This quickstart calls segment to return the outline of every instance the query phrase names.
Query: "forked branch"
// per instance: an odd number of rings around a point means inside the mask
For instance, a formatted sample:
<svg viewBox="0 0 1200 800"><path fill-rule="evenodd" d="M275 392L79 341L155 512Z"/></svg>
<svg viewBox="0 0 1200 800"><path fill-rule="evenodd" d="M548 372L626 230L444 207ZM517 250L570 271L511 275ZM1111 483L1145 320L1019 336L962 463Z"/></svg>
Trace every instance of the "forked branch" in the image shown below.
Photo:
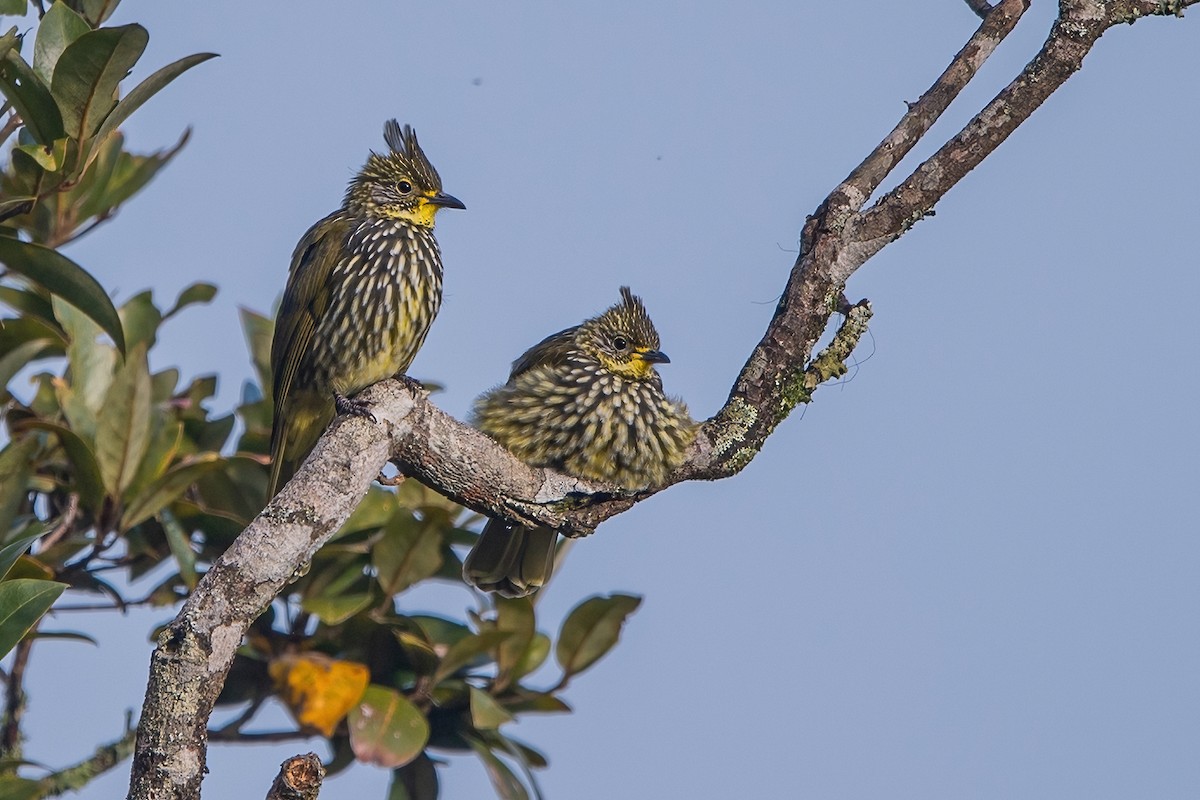
<svg viewBox="0 0 1200 800"><path fill-rule="evenodd" d="M207 573L174 621L158 638L139 733L129 796L138 800L198 797L206 756L206 722L247 627L344 522L388 459L396 459L404 472L479 512L558 527L570 534L583 534L653 492L630 495L523 464L486 437L446 415L398 381L386 381L364 393L381 425L354 418L335 421L300 471ZM847 305L841 295L847 279L875 253L929 213L944 194L993 151L1076 70L1099 37L1112 26L1147 16L1177 14L1200 0L1061 0L1059 15L1044 46L1022 72L959 133L865 211L867 202L1021 18L1029 0L1004 0L992 8L980 0L966 0L984 22L939 78L909 109L896 127L826 199L804 224L800 250L769 326L735 381L725 406L704 424L687 460L667 482L728 477L749 463L778 424L822 382L838 376L868 323L869 304ZM831 344L814 359L810 355L832 316L841 309L845 317Z"/></svg>

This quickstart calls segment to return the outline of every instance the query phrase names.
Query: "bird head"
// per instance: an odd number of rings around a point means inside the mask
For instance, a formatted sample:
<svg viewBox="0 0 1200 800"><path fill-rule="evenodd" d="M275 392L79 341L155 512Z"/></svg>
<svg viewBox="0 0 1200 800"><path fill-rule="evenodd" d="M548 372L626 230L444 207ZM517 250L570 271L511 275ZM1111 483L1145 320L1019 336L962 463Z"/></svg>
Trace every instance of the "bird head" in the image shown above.
<svg viewBox="0 0 1200 800"><path fill-rule="evenodd" d="M598 316L583 323L578 330L578 339L580 348L599 361L606 370L628 380L646 381L658 379L654 364L669 363L669 358L659 350L660 342L659 336L640 298L632 294L629 287L620 287L621 301Z"/></svg>
<svg viewBox="0 0 1200 800"><path fill-rule="evenodd" d="M394 120L389 120L384 127L384 137L390 151L385 154L371 152L366 163L351 182L346 194L345 204L348 209L387 219L401 219L420 226L433 227L436 213L442 208L465 208L464 204L453 196L443 193L440 177L419 146L415 131L407 125L402 127Z"/></svg>

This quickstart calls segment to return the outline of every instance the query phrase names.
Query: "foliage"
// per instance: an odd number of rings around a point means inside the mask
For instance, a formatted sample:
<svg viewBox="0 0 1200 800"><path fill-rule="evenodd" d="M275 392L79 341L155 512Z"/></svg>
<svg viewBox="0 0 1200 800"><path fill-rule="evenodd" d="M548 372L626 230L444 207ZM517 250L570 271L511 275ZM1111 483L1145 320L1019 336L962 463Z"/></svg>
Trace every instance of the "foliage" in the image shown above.
<svg viewBox="0 0 1200 800"><path fill-rule="evenodd" d="M116 306L91 275L58 250L108 219L178 153L187 139L150 156L127 153L119 126L153 94L211 54L191 55L159 70L122 96L119 86L146 47L147 33L140 25L101 26L117 3L79 0L50 5L31 43L14 28L0 38L0 88L7 100L0 141L15 137L0 175L0 302L10 310L0 318L0 372L5 430L0 457L0 654L16 646L0 743L0 786L37 798L46 782L20 777L20 674L41 631L42 616L65 590L67 597L91 596L99 607L174 606L264 505L272 403L264 398L272 320L246 311L242 320L257 376L232 414L211 411L216 375L183 380L177 368L149 368L160 328L189 306L213 300L216 287L197 282L163 309L146 290ZM546 766L545 756L501 731L521 714L570 711L559 695L569 681L609 651L640 599L622 595L588 598L567 617L554 641L539 629L533 602L475 597L481 609L462 619L402 612L404 593L425 580L461 582L461 552L475 541L477 517L412 480L393 491L375 486L332 543L253 626L225 683L220 705L241 709L211 740L238 741L263 703L274 698L291 709L300 735L327 738L334 772L360 759L395 771L390 797L436 798L437 778L431 750L478 753L501 797L522 798L537 790L530 770ZM561 671L549 689L527 683L554 649Z"/></svg>

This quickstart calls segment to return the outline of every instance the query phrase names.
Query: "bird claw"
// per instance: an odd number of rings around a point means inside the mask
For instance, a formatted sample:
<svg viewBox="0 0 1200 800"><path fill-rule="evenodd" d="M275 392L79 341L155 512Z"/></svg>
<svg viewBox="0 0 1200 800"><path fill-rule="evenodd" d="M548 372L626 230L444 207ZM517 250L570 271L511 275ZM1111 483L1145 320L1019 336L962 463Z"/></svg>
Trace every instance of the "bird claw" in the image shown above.
<svg viewBox="0 0 1200 800"><path fill-rule="evenodd" d="M426 390L422 382L403 373L396 373L393 377L405 385L409 390L415 394L425 394Z"/></svg>
<svg viewBox="0 0 1200 800"><path fill-rule="evenodd" d="M377 424L379 422L370 410L370 404L366 402L347 397L337 393L334 393L335 408L338 414L364 417Z"/></svg>

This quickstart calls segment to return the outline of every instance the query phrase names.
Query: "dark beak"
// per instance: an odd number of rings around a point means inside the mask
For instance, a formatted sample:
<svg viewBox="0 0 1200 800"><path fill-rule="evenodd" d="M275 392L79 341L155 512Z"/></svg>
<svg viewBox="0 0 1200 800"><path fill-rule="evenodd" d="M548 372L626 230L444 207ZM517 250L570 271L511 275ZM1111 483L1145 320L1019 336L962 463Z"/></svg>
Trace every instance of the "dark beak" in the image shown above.
<svg viewBox="0 0 1200 800"><path fill-rule="evenodd" d="M656 350L647 350L647 351L640 353L640 358L644 361L651 364L658 363L670 363L669 357L663 352Z"/></svg>
<svg viewBox="0 0 1200 800"><path fill-rule="evenodd" d="M428 198L428 202L434 205L446 208L465 209L465 205L458 199L446 193L440 192Z"/></svg>

